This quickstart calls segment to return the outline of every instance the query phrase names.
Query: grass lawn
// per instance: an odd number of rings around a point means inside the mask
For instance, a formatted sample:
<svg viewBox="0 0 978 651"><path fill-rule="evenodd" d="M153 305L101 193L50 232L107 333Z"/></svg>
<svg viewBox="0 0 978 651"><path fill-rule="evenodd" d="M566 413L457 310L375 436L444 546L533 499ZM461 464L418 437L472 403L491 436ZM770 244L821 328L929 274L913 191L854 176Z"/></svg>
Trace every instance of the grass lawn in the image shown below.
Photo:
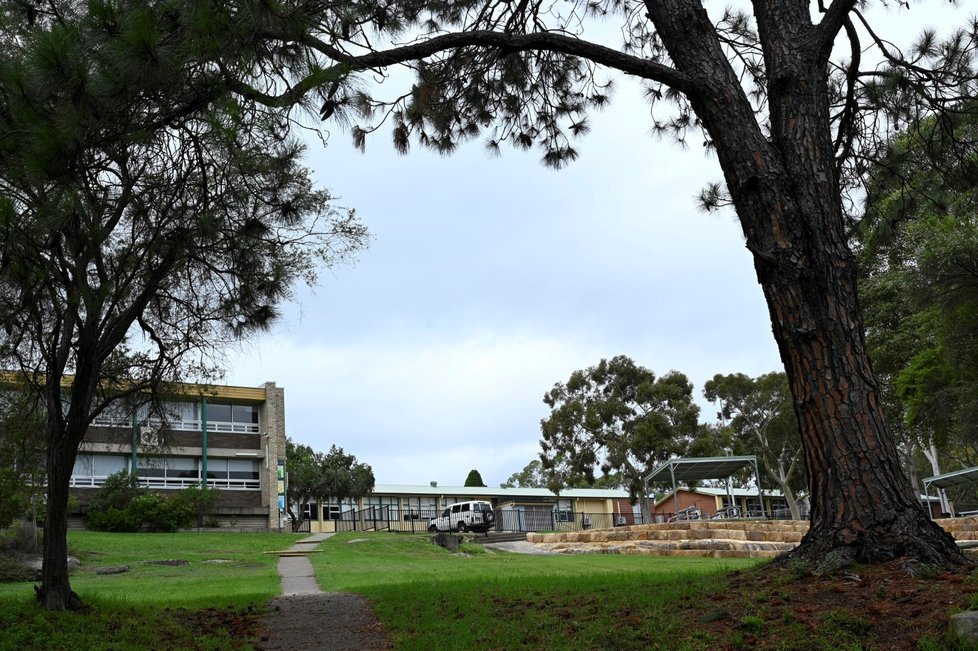
<svg viewBox="0 0 978 651"><path fill-rule="evenodd" d="M494 552L470 543L456 555L431 544L425 534L345 533L329 538L311 558L322 590L355 592L367 596L399 649L450 650L711 649L897 649L904 651L947 649L943 635L950 612L978 608L978 576L909 573L900 562L848 569L841 574L819 575L802 566L774 567L747 560L614 555L535 556ZM71 582L90 608L80 613L48 613L34 604L31 584L0 584L0 649L127 650L252 649L263 604L278 594L277 557L261 553L288 547L300 536L264 534L106 534L78 532L70 535L71 550L84 563ZM97 566L129 565L127 574L97 576ZM189 561L176 567L151 562L175 559Z"/></svg>
<svg viewBox="0 0 978 651"><path fill-rule="evenodd" d="M534 556L486 551L479 545L465 545L462 550L470 556L453 555L427 542L427 536L345 533L329 539L312 559L319 584L325 590L353 591L369 597L400 649L683 649L709 649L718 646L708 633L688 635L690 623L683 613L699 594L718 588L726 571L755 565L757 561L612 555Z"/></svg>
<svg viewBox="0 0 978 651"><path fill-rule="evenodd" d="M34 600L32 583L0 583L0 650L33 648L54 649L219 649L240 648L235 629L237 618L227 618L228 611L254 613L281 590L276 557L261 552L287 548L302 536L270 534L225 533L125 534L70 532L69 550L83 565L71 575L72 587L91 608L79 613L49 613L39 608ZM97 575L96 568L126 564L130 570L123 574ZM186 565L162 565L152 561L185 560Z"/></svg>

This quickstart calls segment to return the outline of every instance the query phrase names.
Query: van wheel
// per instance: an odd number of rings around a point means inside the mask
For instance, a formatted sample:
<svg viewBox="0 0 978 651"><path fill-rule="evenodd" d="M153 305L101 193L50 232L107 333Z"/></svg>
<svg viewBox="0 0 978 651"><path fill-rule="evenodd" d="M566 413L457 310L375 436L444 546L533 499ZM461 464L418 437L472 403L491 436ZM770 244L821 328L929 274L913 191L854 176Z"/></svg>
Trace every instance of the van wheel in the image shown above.
<svg viewBox="0 0 978 651"><path fill-rule="evenodd" d="M458 532L461 533L465 533L466 531L466 526L464 522L459 522L457 528Z"/></svg>
<svg viewBox="0 0 978 651"><path fill-rule="evenodd" d="M438 530L436 526L432 524L433 525L429 525L428 530L428 532L433 533L437 533Z"/></svg>

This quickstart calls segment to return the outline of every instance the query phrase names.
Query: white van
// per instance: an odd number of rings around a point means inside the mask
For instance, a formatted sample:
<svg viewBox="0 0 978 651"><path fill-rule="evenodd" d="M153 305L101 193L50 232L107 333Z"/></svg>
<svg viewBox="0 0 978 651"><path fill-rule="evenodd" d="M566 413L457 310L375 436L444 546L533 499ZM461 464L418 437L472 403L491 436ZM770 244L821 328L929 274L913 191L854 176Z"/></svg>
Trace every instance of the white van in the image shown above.
<svg viewBox="0 0 978 651"><path fill-rule="evenodd" d="M490 503L483 501L468 501L454 504L445 509L439 517L431 519L428 530L432 532L457 530L459 532L472 531L486 533L494 523L494 513Z"/></svg>

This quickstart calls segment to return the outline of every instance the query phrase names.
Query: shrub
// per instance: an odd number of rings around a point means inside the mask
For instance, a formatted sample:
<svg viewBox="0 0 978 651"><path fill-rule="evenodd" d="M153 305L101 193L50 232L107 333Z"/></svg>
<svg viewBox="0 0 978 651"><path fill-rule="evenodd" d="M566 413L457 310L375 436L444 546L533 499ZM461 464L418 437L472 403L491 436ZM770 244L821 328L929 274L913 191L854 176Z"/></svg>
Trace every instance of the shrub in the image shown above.
<svg viewBox="0 0 978 651"><path fill-rule="evenodd" d="M146 491L138 486L136 477L125 470L108 477L101 488L96 492L89 503L87 511L87 526L93 529L114 532L137 532L142 524L142 516L136 509L132 508L134 500Z"/></svg>
<svg viewBox="0 0 978 651"><path fill-rule="evenodd" d="M196 527L201 527L210 522L208 516L214 508L219 496L219 492L215 489L196 486L191 486L180 491L173 497L186 503L192 511L192 515L191 522L196 521ZM180 526L189 526L189 524Z"/></svg>
<svg viewBox="0 0 978 651"><path fill-rule="evenodd" d="M173 532L180 528L189 527L212 507L217 498L217 491L210 489L190 488L168 495L150 492L139 487L135 477L124 471L110 476L89 503L87 525L93 529L114 532L134 532L146 527L153 531Z"/></svg>
<svg viewBox="0 0 978 651"><path fill-rule="evenodd" d="M14 522L10 527L0 530L0 556L6 556L37 553L40 548L40 530L34 527L31 523L24 521Z"/></svg>

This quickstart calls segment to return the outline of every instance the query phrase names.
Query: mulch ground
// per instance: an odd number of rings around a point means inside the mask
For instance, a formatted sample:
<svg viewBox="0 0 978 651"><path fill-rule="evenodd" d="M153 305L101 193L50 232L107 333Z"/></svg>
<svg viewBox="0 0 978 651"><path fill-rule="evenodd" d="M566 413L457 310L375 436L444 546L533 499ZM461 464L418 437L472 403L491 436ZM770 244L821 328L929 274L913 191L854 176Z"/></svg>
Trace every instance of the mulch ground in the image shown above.
<svg viewBox="0 0 978 651"><path fill-rule="evenodd" d="M699 615L697 625L706 627L720 640L725 640L725 649L779 649L850 648L902 651L919 649L921 640L928 640L942 649L950 613L967 610L978 585L970 575L941 573L902 560L877 565L852 568L831 576L820 576L769 565L729 575L729 590L714 596L710 602L691 606Z"/></svg>
<svg viewBox="0 0 978 651"><path fill-rule="evenodd" d="M270 611L263 616L257 630L258 647L263 651L311 651L318 650L341 651L370 651L393 648L393 644L383 626L376 617L368 600L360 595L349 593L321 593L321 594L280 597L271 602Z"/></svg>

